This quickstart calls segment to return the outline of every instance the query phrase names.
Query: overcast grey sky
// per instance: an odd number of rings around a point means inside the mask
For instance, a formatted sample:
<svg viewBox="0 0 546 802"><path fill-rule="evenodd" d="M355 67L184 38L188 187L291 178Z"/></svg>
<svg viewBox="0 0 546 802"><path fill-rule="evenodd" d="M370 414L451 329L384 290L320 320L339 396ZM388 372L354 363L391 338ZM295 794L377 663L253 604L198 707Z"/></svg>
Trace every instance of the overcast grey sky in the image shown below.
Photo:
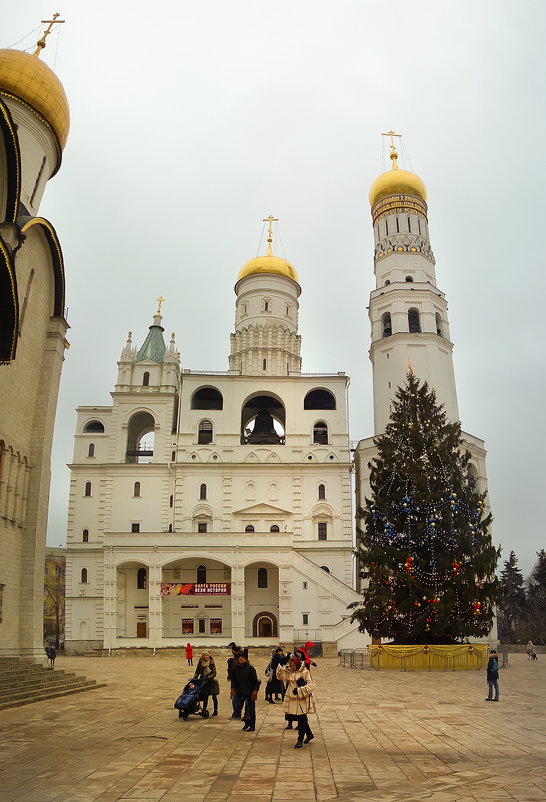
<svg viewBox="0 0 546 802"><path fill-rule="evenodd" d="M12 4L2 23L2 47L9 47L57 10L66 21L59 35L51 34L42 58L56 70L70 100L71 128L60 173L49 183L40 211L58 231L65 258L71 346L63 370L53 452L49 544L65 543L69 471L77 405L109 404L117 373L116 364L130 328L140 346L162 294L165 332L175 331L183 367L225 371L234 321L234 285L240 267L257 253L264 216L277 216L286 256L298 270L302 290L300 328L304 372L345 370L350 376L351 440L373 435L368 295L374 286L372 233L367 191L374 178L387 167L381 133L391 128L404 135L405 167L418 173L427 185L431 242L435 254L438 287L447 294L462 428L486 441L495 541L515 550L526 575L544 543L544 390L543 302L545 297L543 231L544 197L544 39L546 4L541 0L428 0L379 2L306 0L249 1L67 2L49 10L42 0ZM17 46L31 48L35 33Z"/></svg>

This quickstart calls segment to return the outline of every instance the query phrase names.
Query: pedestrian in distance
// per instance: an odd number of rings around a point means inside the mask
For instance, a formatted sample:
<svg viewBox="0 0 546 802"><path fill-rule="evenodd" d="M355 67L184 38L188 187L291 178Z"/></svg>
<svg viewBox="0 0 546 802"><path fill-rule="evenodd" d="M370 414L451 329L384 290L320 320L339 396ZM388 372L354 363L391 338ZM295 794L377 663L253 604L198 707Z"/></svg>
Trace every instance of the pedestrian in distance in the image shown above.
<svg viewBox="0 0 546 802"><path fill-rule="evenodd" d="M227 679L231 684L231 676L234 669L238 662L238 657L241 651L241 647L234 642L232 642L228 645L233 655L227 660ZM236 692L231 697L233 711L231 717L232 718L240 719L243 707L243 701Z"/></svg>
<svg viewBox="0 0 546 802"><path fill-rule="evenodd" d="M56 658L56 651L54 647L50 646L45 649L48 660L48 664L52 667L54 667Z"/></svg>
<svg viewBox="0 0 546 802"><path fill-rule="evenodd" d="M498 657L496 650L493 648L490 650L487 668L488 696L484 701L492 701L499 702L499 693L498 674L499 670ZM495 695L493 699L493 690L495 690Z"/></svg>
<svg viewBox="0 0 546 802"><path fill-rule="evenodd" d="M532 644L531 653L531 657L532 661L536 661L538 660L536 651L536 647L533 645Z"/></svg>
<svg viewBox="0 0 546 802"><path fill-rule="evenodd" d="M193 649L190 643L188 642L185 648L186 657L188 664L188 666L193 666Z"/></svg>
<svg viewBox="0 0 546 802"><path fill-rule="evenodd" d="M278 679L276 672L277 667L282 661L285 655L283 647L280 644L273 653L270 664L271 671L268 684L270 701L281 701L284 699L285 687L284 683ZM267 697L267 689L266 691L266 699Z"/></svg>
<svg viewBox="0 0 546 802"><path fill-rule="evenodd" d="M294 748L302 748L303 743L308 744L314 737L308 721L308 714L316 712L316 706L313 692L315 685L305 664L297 655L292 655L289 659L288 664L284 666L280 663L277 669L277 677L288 684L284 699L283 706L286 716L290 716L289 723L297 722L298 738ZM291 725L286 728L291 729Z"/></svg>
<svg viewBox="0 0 546 802"><path fill-rule="evenodd" d="M202 679L206 681L205 690L203 697L201 715L207 717L207 709L209 696L212 696L214 709L212 715L214 717L218 715L218 697L220 690L217 678L217 671L214 660L207 651L204 651L199 659L194 676L194 680Z"/></svg>
<svg viewBox="0 0 546 802"><path fill-rule="evenodd" d="M245 648L239 653L237 663L234 667L231 673L231 688L230 695L232 699L236 695L243 700L245 708L244 717L245 724L242 731L254 732L256 719L255 708L255 703L257 698L260 685L255 668L251 665L248 659L248 649Z"/></svg>
<svg viewBox="0 0 546 802"><path fill-rule="evenodd" d="M532 649L534 648L533 643L532 641L529 641L526 648L526 653L528 657L528 661L532 659Z"/></svg>

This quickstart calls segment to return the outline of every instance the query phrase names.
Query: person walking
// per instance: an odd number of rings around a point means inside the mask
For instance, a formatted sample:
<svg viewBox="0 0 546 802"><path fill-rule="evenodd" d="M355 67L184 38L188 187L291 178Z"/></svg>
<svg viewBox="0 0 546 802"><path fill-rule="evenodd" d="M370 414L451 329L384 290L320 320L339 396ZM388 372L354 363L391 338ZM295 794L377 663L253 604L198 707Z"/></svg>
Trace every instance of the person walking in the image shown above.
<svg viewBox="0 0 546 802"><path fill-rule="evenodd" d="M301 748L304 743L309 743L314 737L308 721L308 714L316 712L316 706L313 692L315 685L307 668L302 660L296 655L292 655L286 666L279 664L277 668L277 676L281 681L285 681L287 685L283 706L286 716L290 717L286 729L292 729L291 722L297 722L298 738L294 748Z"/></svg>
<svg viewBox="0 0 546 802"><path fill-rule="evenodd" d="M285 689L284 683L278 679L276 672L277 667L284 660L284 649L280 644L276 649L272 656L270 666L271 664L271 674L269 684L270 696L272 700L274 695L276 701L281 701L284 699Z"/></svg>
<svg viewBox="0 0 546 802"><path fill-rule="evenodd" d="M532 658L533 641L529 641L526 648L526 653L528 657L528 660L531 660Z"/></svg>
<svg viewBox="0 0 546 802"><path fill-rule="evenodd" d="M499 697L498 673L499 669L497 651L492 647L489 654L489 658L487 668L488 696L484 701L492 701L499 702ZM493 699L493 688L495 691L495 696Z"/></svg>
<svg viewBox="0 0 546 802"><path fill-rule="evenodd" d="M230 695L232 700L236 694L244 703L245 707L244 719L245 723L243 731L254 732L256 719L255 710L255 703L257 698L260 685L255 668L248 662L248 649L245 648L239 653L237 663L234 667L231 673L231 688Z"/></svg>
<svg viewBox="0 0 546 802"><path fill-rule="evenodd" d="M238 662L238 657L241 651L241 647L234 642L232 642L228 645L233 655L227 660L227 679L231 684L231 675ZM233 711L231 717L232 718L240 719L243 707L243 701L235 692L231 697Z"/></svg>
<svg viewBox="0 0 546 802"><path fill-rule="evenodd" d="M206 681L206 685L202 703L202 711L201 715L205 714L207 710L209 696L212 696L214 709L212 715L213 717L218 715L218 697L220 690L217 678L217 671L214 660L207 651L204 651L199 659L194 676L194 680L202 679Z"/></svg>
<svg viewBox="0 0 546 802"><path fill-rule="evenodd" d="M190 643L188 642L185 648L186 657L188 664L188 666L193 666L193 649Z"/></svg>
<svg viewBox="0 0 546 802"><path fill-rule="evenodd" d="M531 660L534 661L538 660L536 650L534 643L531 648Z"/></svg>

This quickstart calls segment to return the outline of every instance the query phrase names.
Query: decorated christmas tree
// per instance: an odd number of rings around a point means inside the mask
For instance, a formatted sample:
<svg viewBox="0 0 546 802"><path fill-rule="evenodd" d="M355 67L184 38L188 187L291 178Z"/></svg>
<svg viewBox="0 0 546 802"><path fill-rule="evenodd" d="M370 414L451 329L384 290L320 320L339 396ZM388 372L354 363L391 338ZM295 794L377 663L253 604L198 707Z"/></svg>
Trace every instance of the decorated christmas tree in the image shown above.
<svg viewBox="0 0 546 802"><path fill-rule="evenodd" d="M384 434L375 439L378 455L369 466L372 497L359 512L365 526L358 533L357 552L361 577L369 582L361 601L354 603L353 619L359 621L361 631L367 631L375 638L393 638L396 643L447 643L487 635L491 628L495 603L501 592L495 570L500 553L492 543L490 528L492 517L485 510L485 493L480 493L469 469L470 456L461 439L461 423L448 423L442 406L437 403L435 392L409 371L404 387L397 388L390 421Z"/></svg>

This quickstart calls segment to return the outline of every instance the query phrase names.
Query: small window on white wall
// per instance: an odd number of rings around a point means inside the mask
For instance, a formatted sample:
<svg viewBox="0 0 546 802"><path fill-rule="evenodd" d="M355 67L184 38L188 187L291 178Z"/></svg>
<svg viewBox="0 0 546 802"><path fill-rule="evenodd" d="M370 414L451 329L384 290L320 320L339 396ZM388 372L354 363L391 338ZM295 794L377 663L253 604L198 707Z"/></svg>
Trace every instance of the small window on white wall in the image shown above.
<svg viewBox="0 0 546 802"><path fill-rule="evenodd" d="M309 623L309 614L307 613L303 613L302 616L302 624L303 626L307 626Z"/></svg>
<svg viewBox="0 0 546 802"><path fill-rule="evenodd" d="M86 584L88 581L88 572L86 568L83 568L81 571L81 582L82 584Z"/></svg>
<svg viewBox="0 0 546 802"><path fill-rule="evenodd" d="M94 443L90 443L88 449L88 457L94 457L95 455L95 447Z"/></svg>
<svg viewBox="0 0 546 802"><path fill-rule="evenodd" d="M140 482L135 482L134 485L134 489L133 496L136 497L140 497L141 493L141 487Z"/></svg>

